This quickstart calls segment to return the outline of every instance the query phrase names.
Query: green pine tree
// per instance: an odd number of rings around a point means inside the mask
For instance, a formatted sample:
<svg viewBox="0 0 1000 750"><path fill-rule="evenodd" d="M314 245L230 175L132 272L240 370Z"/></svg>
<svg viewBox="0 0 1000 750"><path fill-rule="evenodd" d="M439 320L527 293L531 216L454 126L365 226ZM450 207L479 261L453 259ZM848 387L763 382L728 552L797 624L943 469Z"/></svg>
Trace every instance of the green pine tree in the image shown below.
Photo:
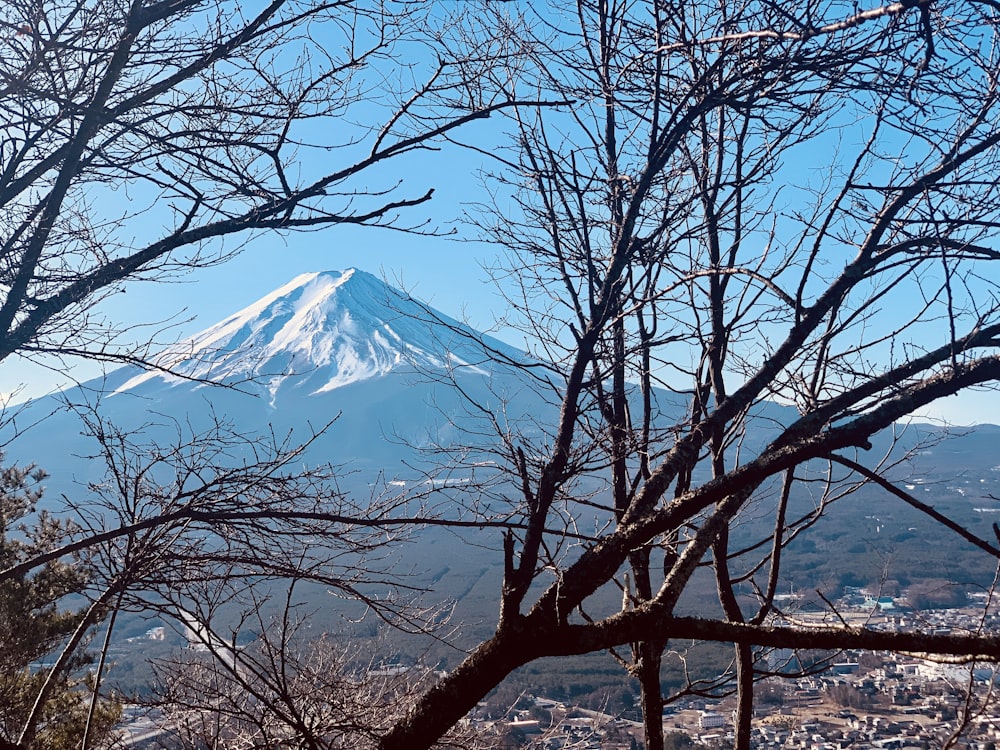
<svg viewBox="0 0 1000 750"><path fill-rule="evenodd" d="M65 607L66 597L84 591L90 571L80 558L48 562L26 573L11 575L11 568L59 545L73 529L45 512L36 513L36 505L41 497L44 472L32 467L8 467L0 468L0 750L59 750L79 747L89 718L91 744L109 732L121 712L112 701L100 700L91 713L92 677L85 671L90 660L81 648L72 653L59 673L51 676L53 662L81 621L82 613ZM51 681L42 700L38 701L47 680Z"/></svg>

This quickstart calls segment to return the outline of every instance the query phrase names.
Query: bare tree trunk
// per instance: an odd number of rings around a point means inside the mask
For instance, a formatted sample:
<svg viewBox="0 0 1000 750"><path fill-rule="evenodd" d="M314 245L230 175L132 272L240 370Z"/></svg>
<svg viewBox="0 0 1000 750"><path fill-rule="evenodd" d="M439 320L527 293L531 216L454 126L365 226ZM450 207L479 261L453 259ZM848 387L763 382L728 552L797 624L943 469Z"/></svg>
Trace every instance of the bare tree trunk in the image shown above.
<svg viewBox="0 0 1000 750"><path fill-rule="evenodd" d="M632 672L639 682L645 747L649 750L663 750L662 716L663 704L661 681L662 653L665 643L664 639L657 638L655 633L650 633L648 638L633 645L634 665ZM652 598L650 571L650 549L646 547L630 555L630 566L635 579L636 596L637 602L649 602Z"/></svg>
<svg viewBox="0 0 1000 750"><path fill-rule="evenodd" d="M664 745L663 722L663 702L661 682L662 656L664 645L662 641L645 640L639 644L639 661L640 667L638 675L641 689L641 700L644 740L644 747L648 750L663 750Z"/></svg>
<svg viewBox="0 0 1000 750"><path fill-rule="evenodd" d="M402 720L394 724L379 740L379 750L411 750L430 747L509 674L515 669L535 658L539 650L537 646L539 639L529 631L522 632L516 625L510 625L504 632L483 643L448 675L447 679L435 685L410 706Z"/></svg>

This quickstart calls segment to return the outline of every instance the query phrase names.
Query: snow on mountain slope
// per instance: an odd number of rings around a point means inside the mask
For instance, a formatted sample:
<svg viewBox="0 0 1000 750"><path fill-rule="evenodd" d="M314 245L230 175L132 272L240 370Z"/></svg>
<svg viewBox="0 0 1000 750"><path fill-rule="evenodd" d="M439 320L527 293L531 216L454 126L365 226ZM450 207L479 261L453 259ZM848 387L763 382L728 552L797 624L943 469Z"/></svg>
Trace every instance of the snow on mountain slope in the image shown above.
<svg viewBox="0 0 1000 750"><path fill-rule="evenodd" d="M219 429L252 441L309 442L308 462L351 465L339 481L343 490L365 492L384 477L421 477L441 462L440 447L470 452L489 446L497 424L506 430L532 436L558 416L535 380L524 369L489 360L483 344L509 361L524 361L523 353L461 324L360 270L303 274L254 303L163 353L158 362L169 371L126 366L56 394L32 400L0 427L0 439L10 461L38 462L50 471L52 497L79 492L79 485L103 481L105 465L88 457L102 454L87 420L98 416L105 429L119 430L137 445L167 446ZM235 447L231 460L246 458Z"/></svg>
<svg viewBox="0 0 1000 750"><path fill-rule="evenodd" d="M316 395L408 366L457 369L485 375L482 352L468 336L472 331L456 321L435 312L369 274L354 268L346 271L303 274L230 317L166 351L157 361L166 371L149 371L134 375L115 389L116 395L149 383L178 384L191 379L223 383L254 381L264 386L272 403L278 388L290 385Z"/></svg>

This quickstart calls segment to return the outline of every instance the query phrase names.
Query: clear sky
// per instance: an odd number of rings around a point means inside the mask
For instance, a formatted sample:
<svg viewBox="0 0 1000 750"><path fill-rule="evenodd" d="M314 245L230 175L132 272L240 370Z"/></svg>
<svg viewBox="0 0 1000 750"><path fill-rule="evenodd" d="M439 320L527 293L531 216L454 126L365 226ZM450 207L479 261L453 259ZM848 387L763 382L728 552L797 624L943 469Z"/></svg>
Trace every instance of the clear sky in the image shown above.
<svg viewBox="0 0 1000 750"><path fill-rule="evenodd" d="M185 337L210 326L302 273L356 267L381 277L455 318L465 319L479 330L490 329L495 320L506 313L501 295L481 266L495 263L498 249L477 242L447 237L432 237L344 225L320 231L258 238L237 257L219 266L199 270L173 284L133 283L122 293L106 301L101 308L113 322L129 325L175 321L162 342ZM420 195L431 186L437 191L431 202L407 211L404 218L413 224L429 218L430 225L445 229L484 193L478 173L486 157L455 149L446 149L392 164L402 182L400 196ZM99 366L91 362L76 362L68 375L12 359L0 368L0 394L17 393L18 400L38 395L99 375ZM1000 394L973 392L946 400L925 415L955 423L1000 422ZM501 329L489 331L516 347L525 345L519 334ZM473 232L459 225L459 238Z"/></svg>

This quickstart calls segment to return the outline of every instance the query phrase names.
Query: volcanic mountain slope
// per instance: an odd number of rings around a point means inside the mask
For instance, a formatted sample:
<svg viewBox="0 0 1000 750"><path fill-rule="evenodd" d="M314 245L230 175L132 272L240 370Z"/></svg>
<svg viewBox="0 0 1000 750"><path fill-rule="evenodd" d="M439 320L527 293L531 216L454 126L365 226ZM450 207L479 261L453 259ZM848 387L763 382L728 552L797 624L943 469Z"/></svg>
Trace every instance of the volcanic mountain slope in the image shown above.
<svg viewBox="0 0 1000 750"><path fill-rule="evenodd" d="M440 486L432 470L449 462L446 448L460 451L477 441L481 448L497 442L496 427L537 435L558 413L525 367L524 353L475 331L360 270L304 274L224 320L161 353L156 369L120 368L99 379L25 405L7 425L8 460L37 464L50 473L43 509L61 511L63 494L93 517L100 517L88 484L105 481L106 469L87 419L116 426L137 461L149 460L152 441L163 449L209 431L219 423L251 442L214 453L211 459L238 463L251 458L255 447L274 441L303 442L324 428L300 460L305 463L337 465L338 488L361 505L384 489L421 499L427 489ZM455 534L431 529L420 531L419 542L407 546L406 561L417 585L443 588L443 600L469 599L492 615L503 559L491 551L501 543L496 529L481 534L473 553ZM446 482L456 495L466 489L470 471L449 472ZM452 512L449 501L464 502L447 490L433 499L441 513ZM475 458L477 476L493 473L489 455Z"/></svg>
<svg viewBox="0 0 1000 750"><path fill-rule="evenodd" d="M280 396L292 388L299 394L313 396L401 370L446 371L488 375L487 370L477 365L485 356L483 347L473 343L480 340L515 361L521 356L496 340L485 339L464 325L420 303L365 272L352 268L346 271L303 274L258 301L159 356L157 363L168 373L152 371L134 375L116 387L115 394L136 391L151 383L179 386L186 379L233 385L250 382L274 409Z"/></svg>
<svg viewBox="0 0 1000 750"><path fill-rule="evenodd" d="M102 418L131 433L163 440L181 431L206 430L216 419L228 422L242 435L275 433L301 439L329 423L334 422L313 447L312 460L345 464L368 475L372 470L390 477L415 461L420 448L456 443L473 422L491 413L513 420L532 419L548 410L529 376L513 363L524 362L524 354L418 302L362 270L304 274L215 325L170 348L155 360L162 369L121 368L100 379L30 404L17 416L17 427L38 422L41 414L53 414L11 443L11 457L44 465L61 491L65 473L91 480L96 469L77 458L95 452L75 411L86 414L98 403Z"/></svg>

